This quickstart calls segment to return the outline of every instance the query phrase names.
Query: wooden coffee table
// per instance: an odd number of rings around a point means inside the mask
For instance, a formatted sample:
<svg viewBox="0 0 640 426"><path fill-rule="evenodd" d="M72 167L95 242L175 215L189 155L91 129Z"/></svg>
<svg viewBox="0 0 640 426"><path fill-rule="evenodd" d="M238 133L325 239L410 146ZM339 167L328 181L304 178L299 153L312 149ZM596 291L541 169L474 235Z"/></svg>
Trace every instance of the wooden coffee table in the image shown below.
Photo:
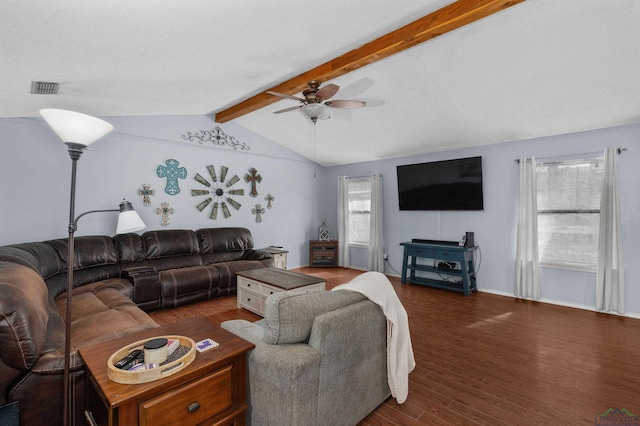
<svg viewBox="0 0 640 426"><path fill-rule="evenodd" d="M246 354L254 345L221 328L204 318L194 318L170 325L135 333L125 337L80 348L80 353L87 367L87 417L92 425L166 425L227 424L244 425L247 407L246 366ZM220 345L204 352L197 352L194 361L182 370L174 374L156 381L140 384L121 384L110 380L107 375L107 359L119 349L137 341L164 335L187 336L197 342L209 337Z"/></svg>
<svg viewBox="0 0 640 426"><path fill-rule="evenodd" d="M272 294L285 291L299 293L309 293L325 290L325 281L321 278L276 268L266 268L239 272L237 274L237 306L251 311L261 316L264 316L266 298Z"/></svg>

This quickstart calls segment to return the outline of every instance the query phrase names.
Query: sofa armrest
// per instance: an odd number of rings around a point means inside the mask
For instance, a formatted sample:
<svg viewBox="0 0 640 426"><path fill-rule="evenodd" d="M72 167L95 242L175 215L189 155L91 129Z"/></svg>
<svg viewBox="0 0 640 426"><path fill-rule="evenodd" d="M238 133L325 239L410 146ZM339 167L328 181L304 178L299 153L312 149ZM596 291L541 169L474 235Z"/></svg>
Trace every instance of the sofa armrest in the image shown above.
<svg viewBox="0 0 640 426"><path fill-rule="evenodd" d="M139 266L137 267L131 267L125 268L122 272L122 276L125 278L133 277L139 275L141 275L149 273L156 272L156 269L152 266Z"/></svg>
<svg viewBox="0 0 640 426"><path fill-rule="evenodd" d="M254 344L261 343L262 344L265 330L263 319L257 322L250 322L246 320L237 319L239 320L229 320L222 323L220 327Z"/></svg>
<svg viewBox="0 0 640 426"><path fill-rule="evenodd" d="M265 251L260 250L256 250L250 249L252 250L247 250L243 253L242 260L255 260L259 261L272 259L273 257L271 254Z"/></svg>
<svg viewBox="0 0 640 426"><path fill-rule="evenodd" d="M142 309L147 312L161 308L161 289L159 272L154 267L148 266L141 266L128 268L122 271L122 277L127 279L132 283L134 288L133 293L133 301Z"/></svg>
<svg viewBox="0 0 640 426"><path fill-rule="evenodd" d="M317 412L319 393L320 352L305 343L273 345L262 342L264 331L261 322L253 323L243 320L233 320L222 323L221 327L255 344L248 358L249 387L251 424L276 424L304 426L317 424Z"/></svg>

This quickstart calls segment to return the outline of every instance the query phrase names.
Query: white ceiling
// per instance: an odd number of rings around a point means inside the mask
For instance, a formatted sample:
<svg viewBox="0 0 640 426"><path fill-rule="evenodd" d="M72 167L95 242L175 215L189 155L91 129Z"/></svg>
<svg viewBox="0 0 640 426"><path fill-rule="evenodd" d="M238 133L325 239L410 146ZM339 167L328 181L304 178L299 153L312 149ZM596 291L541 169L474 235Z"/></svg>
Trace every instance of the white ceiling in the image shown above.
<svg viewBox="0 0 640 426"><path fill-rule="evenodd" d="M452 0L404 0L400 2L377 0L286 0L98 1L76 0L4 0L0 1L0 117L35 117L43 107L65 108L103 117L114 116L212 114L325 62L446 5ZM640 122L640 0L529 0L504 11L331 81L342 87L334 98L367 100L367 108L351 110L331 109L332 118L317 123L317 162L328 166L538 137ZM313 124L300 111L273 115L272 111L296 105L296 100L283 100L234 120L241 125L313 160ZM32 80L61 82L60 93L55 96L29 94Z"/></svg>

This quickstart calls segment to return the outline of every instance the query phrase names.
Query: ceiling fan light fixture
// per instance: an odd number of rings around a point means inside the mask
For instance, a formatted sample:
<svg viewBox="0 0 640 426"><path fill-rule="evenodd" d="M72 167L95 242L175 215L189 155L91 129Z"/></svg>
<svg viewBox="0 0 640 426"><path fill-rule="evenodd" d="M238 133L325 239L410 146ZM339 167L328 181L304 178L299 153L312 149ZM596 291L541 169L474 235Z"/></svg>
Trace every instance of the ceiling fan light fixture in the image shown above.
<svg viewBox="0 0 640 426"><path fill-rule="evenodd" d="M325 120L330 118L330 114L327 108L322 104L314 103L304 105L300 108L303 113L313 121L318 119Z"/></svg>

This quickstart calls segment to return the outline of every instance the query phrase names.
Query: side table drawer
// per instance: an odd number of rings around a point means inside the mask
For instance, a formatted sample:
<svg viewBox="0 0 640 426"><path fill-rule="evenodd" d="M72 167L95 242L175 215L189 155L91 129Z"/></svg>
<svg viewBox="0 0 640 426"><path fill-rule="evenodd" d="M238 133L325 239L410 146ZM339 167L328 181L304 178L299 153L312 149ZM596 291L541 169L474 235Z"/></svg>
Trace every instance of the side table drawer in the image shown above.
<svg viewBox="0 0 640 426"><path fill-rule="evenodd" d="M233 383L232 366L227 366L219 371L184 385L141 403L139 410L139 424L145 426L172 426L177 424L184 425L196 425L216 415L233 404Z"/></svg>

